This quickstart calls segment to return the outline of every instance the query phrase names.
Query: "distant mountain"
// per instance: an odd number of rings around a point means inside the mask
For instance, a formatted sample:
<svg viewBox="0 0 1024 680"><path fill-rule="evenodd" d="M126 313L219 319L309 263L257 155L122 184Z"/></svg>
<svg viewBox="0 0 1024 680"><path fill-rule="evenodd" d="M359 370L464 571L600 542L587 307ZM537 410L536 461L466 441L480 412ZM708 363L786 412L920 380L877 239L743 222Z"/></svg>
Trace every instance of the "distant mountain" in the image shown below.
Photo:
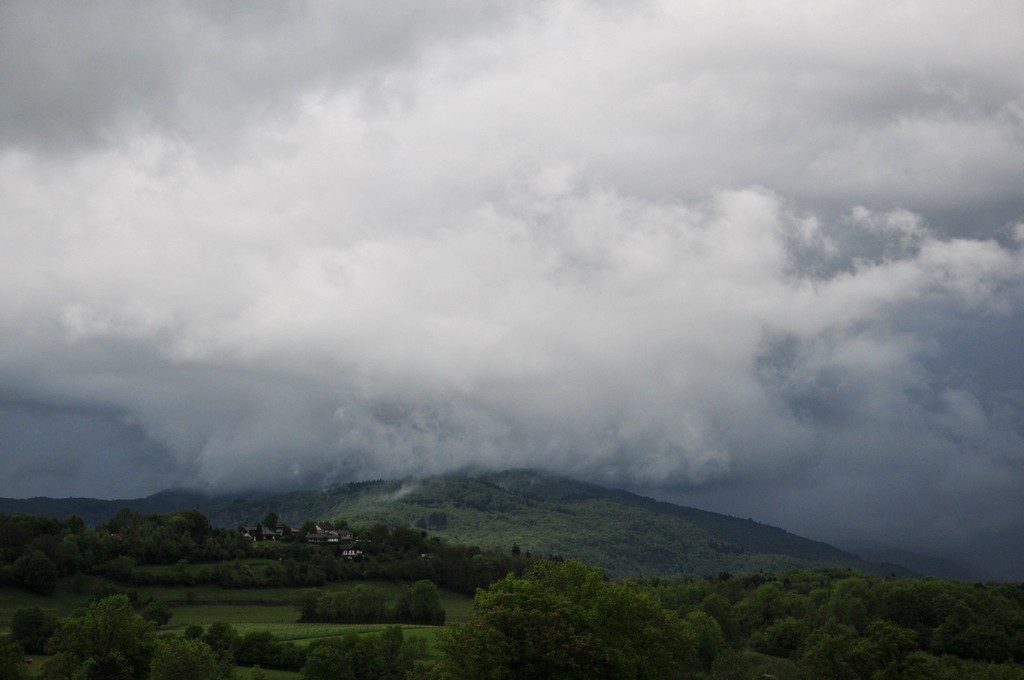
<svg viewBox="0 0 1024 680"><path fill-rule="evenodd" d="M188 508L200 508L228 501L232 496L216 496L189 490L166 490L145 498L108 500L78 497L58 498L36 497L25 499L0 498L0 514L15 514L19 513L40 515L61 519L74 515L81 517L88 525L104 524L122 509L127 508L145 513L163 513Z"/></svg>
<svg viewBox="0 0 1024 680"><path fill-rule="evenodd" d="M914 576L918 573L894 563L869 562L829 544L800 537L779 528L744 519L662 502L621 490L609 489L546 473L522 470L495 473L442 475L421 480L374 481L345 484L317 490L272 494L257 492L216 497L193 491L174 490L139 499L105 500L82 498L0 499L0 514L27 513L63 518L76 513L89 524L104 523L124 507L150 514L197 507L218 527L257 523L273 510L281 523L299 525L308 520L342 521L355 528L379 523L414 526L451 542L512 550L513 546L535 555L574 558L603 567L612 577L676 577L739 574L802 567L846 567L877 574Z"/></svg>
<svg viewBox="0 0 1024 680"><path fill-rule="evenodd" d="M922 575L949 580L972 581L989 581L991 577L977 569L956 561L881 544L860 543L846 546L850 551L867 560L878 562L892 562L904 565Z"/></svg>
<svg viewBox="0 0 1024 680"><path fill-rule="evenodd" d="M298 524L311 519L345 520L351 527L378 523L413 525L449 541L485 547L514 548L537 555L556 555L602 566L614 577L676 577L716 575L724 571L735 574L803 567L847 567L878 574L917 575L902 565L871 563L833 546L750 520L684 507L544 473L520 470L474 475L445 475L422 480L364 482L212 505L204 509L214 523L225 526L256 522L273 510L281 522Z"/></svg>

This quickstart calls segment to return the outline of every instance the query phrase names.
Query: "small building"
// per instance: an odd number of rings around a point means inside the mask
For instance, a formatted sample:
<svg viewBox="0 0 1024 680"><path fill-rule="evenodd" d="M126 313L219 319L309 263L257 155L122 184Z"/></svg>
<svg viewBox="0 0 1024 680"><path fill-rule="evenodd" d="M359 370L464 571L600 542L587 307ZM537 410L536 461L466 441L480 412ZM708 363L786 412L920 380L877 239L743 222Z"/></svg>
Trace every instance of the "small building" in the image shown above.
<svg viewBox="0 0 1024 680"><path fill-rule="evenodd" d="M275 533L280 538L288 538L298 533L298 530L288 525L284 524L278 524Z"/></svg>
<svg viewBox="0 0 1024 680"><path fill-rule="evenodd" d="M245 535L255 541L274 540L278 539L275 531L258 524L253 526L245 525L239 525L238 530Z"/></svg>
<svg viewBox="0 0 1024 680"><path fill-rule="evenodd" d="M310 543L325 544L335 544L340 542L340 538L336 532L332 531L314 531L316 532L311 532L306 535L306 541Z"/></svg>
<svg viewBox="0 0 1024 680"><path fill-rule="evenodd" d="M355 543L341 547L340 552L340 557L344 559L353 560L359 560L363 558L365 552Z"/></svg>

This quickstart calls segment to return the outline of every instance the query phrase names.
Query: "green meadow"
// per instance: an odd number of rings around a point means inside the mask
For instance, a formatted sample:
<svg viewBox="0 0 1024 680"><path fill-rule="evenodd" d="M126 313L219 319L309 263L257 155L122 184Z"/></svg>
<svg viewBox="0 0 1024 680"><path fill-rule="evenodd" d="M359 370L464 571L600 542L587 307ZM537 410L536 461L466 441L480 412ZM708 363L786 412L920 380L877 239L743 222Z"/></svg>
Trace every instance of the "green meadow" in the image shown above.
<svg viewBox="0 0 1024 680"><path fill-rule="evenodd" d="M275 639L304 646L318 639L354 634L378 633L385 628L386 624L299 623L298 601L305 588L223 588L209 583L189 587L141 586L131 588L139 603L162 599L171 607L172 619L156 631L161 635L181 635L188 625L197 624L206 627L217 621L231 624L240 635L257 631L270 632ZM42 596L14 587L0 587L0 635L8 634L13 613L21 608L38 607L63 619L87 605L97 592L118 588L113 582L91 577L62 579L53 595ZM468 620L472 606L469 596L442 590L441 597L449 622ZM432 655L436 655L437 635L443 627L416 625L402 625L404 636L424 638ZM358 583L368 583L386 590L393 599L405 584L386 581L360 581L328 584L318 590L332 591L352 588ZM268 680L296 680L300 673L262 668ZM32 656L32 668L37 672L46 656ZM248 674L240 668L238 679L247 680Z"/></svg>

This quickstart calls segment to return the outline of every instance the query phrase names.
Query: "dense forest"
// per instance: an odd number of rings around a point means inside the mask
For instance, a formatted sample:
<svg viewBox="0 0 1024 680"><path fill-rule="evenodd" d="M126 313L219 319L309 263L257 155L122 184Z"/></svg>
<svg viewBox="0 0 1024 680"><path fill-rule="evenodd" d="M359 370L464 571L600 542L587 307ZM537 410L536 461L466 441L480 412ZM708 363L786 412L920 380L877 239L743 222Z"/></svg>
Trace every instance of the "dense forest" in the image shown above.
<svg viewBox="0 0 1024 680"><path fill-rule="evenodd" d="M71 588L89 588L88 604L61 618L36 605L11 612L8 635L0 648L0 678L152 680L265 677L267 672L287 672L312 680L343 678L690 678L694 679L815 678L1024 679L1024 585L873 576L844 567L673 579L610 579L602 569L554 556L530 556L515 545L501 551L449 544L418 528L378 524L349 531L362 550L358 559L345 558L338 546L307 543L302 532L285 540L254 541L239 530L213 528L204 514L193 510L164 514L121 511L106 524L89 528L76 516L61 521L30 515L0 516L0 586L53 598L59 582ZM293 603L297 623L373 624L378 627L297 644L261 630L239 630L227 623L191 624L171 633L165 626L174 610L161 600L140 598L134 589L155 584L183 590L203 583L226 590L304 588ZM446 620L439 589L474 594L471 615L459 621ZM433 645L405 632L411 624L437 627ZM25 654L42 655L39 665L22 663ZM339 582L355 582L343 591L326 588Z"/></svg>

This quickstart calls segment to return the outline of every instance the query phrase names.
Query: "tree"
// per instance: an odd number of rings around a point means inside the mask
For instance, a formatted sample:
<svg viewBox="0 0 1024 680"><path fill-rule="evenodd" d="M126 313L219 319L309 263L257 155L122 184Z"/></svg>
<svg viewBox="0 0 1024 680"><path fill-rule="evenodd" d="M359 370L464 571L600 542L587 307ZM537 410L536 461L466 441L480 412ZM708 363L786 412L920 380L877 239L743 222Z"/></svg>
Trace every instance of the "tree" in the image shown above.
<svg viewBox="0 0 1024 680"><path fill-rule="evenodd" d="M46 643L56 630L58 625L57 619L54 615L44 611L38 607L17 609L12 616L10 627L10 636L12 641L21 645L28 654L44 654Z"/></svg>
<svg viewBox="0 0 1024 680"><path fill-rule="evenodd" d="M188 533L193 539L199 539L210 535L211 531L211 527L208 518L196 509L187 509L174 513L171 517L172 522L180 522Z"/></svg>
<svg viewBox="0 0 1024 680"><path fill-rule="evenodd" d="M405 623L416 623L434 625L444 625L446 613L441 604L440 594L436 584L428 580L421 580L409 586L404 587L398 596L395 608L395 619Z"/></svg>
<svg viewBox="0 0 1024 680"><path fill-rule="evenodd" d="M875 620L868 627L866 636L856 641L853 647L852 660L862 678L880 672L886 677L904 677L908 666L908 659L917 646L917 637L914 631L884 620Z"/></svg>
<svg viewBox="0 0 1024 680"><path fill-rule="evenodd" d="M78 515L72 514L65 518L62 524L63 532L71 534L80 534L86 527L84 519Z"/></svg>
<svg viewBox="0 0 1024 680"><path fill-rule="evenodd" d="M222 663L210 646L198 639L190 639L170 637L161 639L153 656L149 680L221 680L231 677L232 666Z"/></svg>
<svg viewBox="0 0 1024 680"><path fill-rule="evenodd" d="M310 591L305 592L300 599L301 621L311 621L345 623L366 623L383 621L385 619L387 592L381 588L361 583L350 589L330 592Z"/></svg>
<svg viewBox="0 0 1024 680"><path fill-rule="evenodd" d="M823 627L815 631L808 639L801 660L801 668L808 678L833 678L837 680L854 680L857 675L851 664L854 641L857 637L856 632L852 627L840 624L834 619L830 619Z"/></svg>
<svg viewBox="0 0 1024 680"><path fill-rule="evenodd" d="M239 634L231 624L221 621L214 621L209 627L203 635L201 639L213 649L222 660L233 661L234 650L239 641Z"/></svg>
<svg viewBox="0 0 1024 680"><path fill-rule="evenodd" d="M19 644L12 642L8 643L0 640L0 678L12 680L29 680L31 676L23 661L24 652Z"/></svg>
<svg viewBox="0 0 1024 680"><path fill-rule="evenodd" d="M795 657L807 638L809 632L807 622L788 616L777 620L755 632L752 636L750 642L751 647L757 651L766 654L779 657Z"/></svg>
<svg viewBox="0 0 1024 680"><path fill-rule="evenodd" d="M740 637L740 626L730 602L720 594L716 592L704 597L700 604L700 609L710 615L718 622L723 634L729 642L734 642Z"/></svg>
<svg viewBox="0 0 1024 680"><path fill-rule="evenodd" d="M694 635L697 646L697 652L702 667L706 670L711 668L716 658L728 650L728 644L716 619L702 610L693 610L683 619Z"/></svg>
<svg viewBox="0 0 1024 680"><path fill-rule="evenodd" d="M164 600L156 599L146 606L142 613L144 619L154 622L157 627L164 626L169 622L173 615L172 610Z"/></svg>
<svg viewBox="0 0 1024 680"><path fill-rule="evenodd" d="M201 624L193 623L189 623L182 632L182 636L187 639L199 639L203 636L204 630Z"/></svg>
<svg viewBox="0 0 1024 680"><path fill-rule="evenodd" d="M236 662L241 665L277 666L281 644L269 631L252 631L243 635L236 646L234 653Z"/></svg>
<svg viewBox="0 0 1024 680"><path fill-rule="evenodd" d="M80 677L92 679L142 679L148 675L155 642L153 624L144 620L133 610L127 595L113 595L92 603L84 612L66 619L62 626L63 648L46 663L51 671L55 669L66 677Z"/></svg>
<svg viewBox="0 0 1024 680"><path fill-rule="evenodd" d="M113 534L118 534L135 527L139 525L143 522L144 514L126 507L118 511L109 521L107 525L109 531Z"/></svg>
<svg viewBox="0 0 1024 680"><path fill-rule="evenodd" d="M561 562L536 562L522 578L511 574L476 595L471 622L450 627L439 643L446 655L441 664L441 674L457 678L661 678L676 677L697 667L697 652L694 634L674 613L663 608L653 596L631 585L605 581L603 571L574 561Z"/></svg>
<svg viewBox="0 0 1024 680"><path fill-rule="evenodd" d="M13 571L19 583L32 592L44 595L50 595L56 588L58 581L58 570L56 564L40 551L30 550L14 562Z"/></svg>
<svg viewBox="0 0 1024 680"><path fill-rule="evenodd" d="M340 644L321 644L311 648L302 671L303 680L356 680L355 674L350 662L350 656Z"/></svg>
<svg viewBox="0 0 1024 680"><path fill-rule="evenodd" d="M426 657L426 643L420 638L405 639L399 626L389 626L380 634L363 635L349 634L342 638L329 638L311 643L302 672L304 680L403 680L413 668L416 661Z"/></svg>

